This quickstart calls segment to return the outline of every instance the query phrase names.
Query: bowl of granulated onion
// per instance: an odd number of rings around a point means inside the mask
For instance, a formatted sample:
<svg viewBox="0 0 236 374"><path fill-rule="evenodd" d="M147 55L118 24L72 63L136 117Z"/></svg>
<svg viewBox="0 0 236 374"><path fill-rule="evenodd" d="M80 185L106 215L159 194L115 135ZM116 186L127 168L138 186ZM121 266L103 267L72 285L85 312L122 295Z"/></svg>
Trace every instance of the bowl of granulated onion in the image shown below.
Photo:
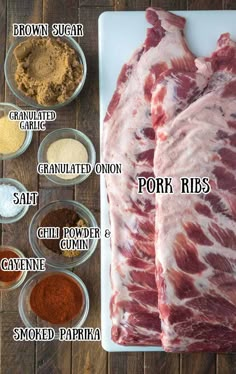
<svg viewBox="0 0 236 374"><path fill-rule="evenodd" d="M79 184L89 177L94 167L96 159L96 153L92 141L83 133L75 129L68 128L64 128L53 131L46 136L41 143L38 152L38 173L46 176L51 181L57 184L66 186Z"/></svg>

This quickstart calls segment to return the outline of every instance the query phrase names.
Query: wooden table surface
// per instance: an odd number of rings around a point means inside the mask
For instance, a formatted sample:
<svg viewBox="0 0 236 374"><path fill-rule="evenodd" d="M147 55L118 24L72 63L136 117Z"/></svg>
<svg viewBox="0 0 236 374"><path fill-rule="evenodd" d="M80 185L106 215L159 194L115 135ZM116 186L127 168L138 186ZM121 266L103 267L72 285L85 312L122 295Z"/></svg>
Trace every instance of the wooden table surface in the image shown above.
<svg viewBox="0 0 236 374"><path fill-rule="evenodd" d="M1 336L0 343L1 374L30 374L34 373L47 374L57 373L66 374L127 374L214 374L231 374L236 373L236 354L221 354L207 353L185 354L150 353L106 353L101 347L100 343L84 342L49 342L45 343L25 342L14 342L12 338L12 329L16 326L22 326L18 311L18 290L1 294L0 332ZM150 5L170 10L236 9L236 0L106 0L7 0L0 0L0 102L12 102L24 107L10 92L5 83L3 67L6 52L13 40L12 35L12 22L24 23L41 22L83 23L85 36L79 40L86 56L88 64L88 76L84 89L78 99L64 109L57 111L57 120L53 123L48 124L46 133L56 128L68 127L77 128L86 133L92 140L99 155L99 119L98 66L98 18L101 13L108 10L143 10ZM99 200L99 178L94 174L76 188L71 187L63 188L51 183L44 177L38 176L36 172L38 146L45 133L34 133L32 144L25 154L17 159L0 163L0 176L15 178L21 182L31 191L39 191L39 206L56 199L66 198L78 200L92 210L99 222L100 205ZM100 255L98 247L95 255L85 264L74 270L83 279L89 290L91 301L91 309L85 326L100 327ZM32 251L28 239L28 229L30 221L37 208L30 208L29 212L20 222L9 225L4 225L1 229L1 243L15 246L22 250L27 256L32 256Z"/></svg>

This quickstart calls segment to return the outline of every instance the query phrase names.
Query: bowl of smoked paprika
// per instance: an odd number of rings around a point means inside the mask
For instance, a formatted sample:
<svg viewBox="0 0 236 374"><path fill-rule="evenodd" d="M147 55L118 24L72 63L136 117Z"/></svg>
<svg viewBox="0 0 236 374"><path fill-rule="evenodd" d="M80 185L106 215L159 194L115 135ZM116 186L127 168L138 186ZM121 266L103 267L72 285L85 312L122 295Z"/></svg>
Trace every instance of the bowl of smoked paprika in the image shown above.
<svg viewBox="0 0 236 374"><path fill-rule="evenodd" d="M32 276L25 284L20 292L18 305L21 318L26 327L53 327L57 338L58 335L58 330L60 327L77 328L83 325L87 317L89 309L89 297L87 289L82 280L75 274L69 271L56 270L53 270L42 273L38 273Z"/></svg>
<svg viewBox="0 0 236 374"><path fill-rule="evenodd" d="M17 271L13 270L14 265L14 261L11 261L11 259L20 258L25 258L25 257L22 252L15 248L10 246L0 246L0 290L2 291L7 290L11 290L15 289L21 285L24 281L26 277L27 273L27 271Z"/></svg>

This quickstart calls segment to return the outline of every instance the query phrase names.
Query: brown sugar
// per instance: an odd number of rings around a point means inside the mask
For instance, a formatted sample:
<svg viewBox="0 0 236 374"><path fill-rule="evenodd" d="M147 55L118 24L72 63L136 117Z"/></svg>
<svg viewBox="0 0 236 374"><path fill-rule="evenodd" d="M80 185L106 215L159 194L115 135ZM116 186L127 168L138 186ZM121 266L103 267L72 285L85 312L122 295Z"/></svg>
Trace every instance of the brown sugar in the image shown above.
<svg viewBox="0 0 236 374"><path fill-rule="evenodd" d="M15 78L18 88L21 91L27 96L32 98L40 105L49 106L64 102L69 99L82 79L83 71L83 66L78 60L75 50L65 43L57 39L51 38L31 38L21 43L15 48L14 53L17 63Z"/></svg>

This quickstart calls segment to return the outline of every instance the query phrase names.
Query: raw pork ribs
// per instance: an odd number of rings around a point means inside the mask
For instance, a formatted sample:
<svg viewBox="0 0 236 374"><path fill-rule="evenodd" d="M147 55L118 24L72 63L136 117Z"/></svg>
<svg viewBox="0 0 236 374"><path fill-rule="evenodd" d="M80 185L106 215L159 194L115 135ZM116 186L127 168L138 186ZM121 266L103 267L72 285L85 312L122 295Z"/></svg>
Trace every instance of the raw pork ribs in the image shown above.
<svg viewBox="0 0 236 374"><path fill-rule="evenodd" d="M236 47L227 33L220 36L217 49L210 58L195 58L187 47L183 34L185 22L183 18L164 11L150 8L146 12L147 19L152 26L148 31L145 42L134 54L128 63L124 65L118 79L116 90L106 113L103 135L103 162L122 164L122 175L106 175L106 179L111 227L111 271L112 293L110 305L113 342L124 345L162 345L166 351L236 351L236 145ZM137 180L138 176L149 177L172 177L175 194L137 194ZM211 190L209 194L180 194L180 177L209 177Z"/></svg>
<svg viewBox="0 0 236 374"><path fill-rule="evenodd" d="M236 351L236 345L236 74L236 44L231 42L228 34L223 34L219 40L217 50L210 59L205 60L205 69L203 60L199 62L203 71L212 68L212 75L205 94L177 116L156 131L157 141L154 162L155 175L173 176L175 195L156 195L157 203L156 227L158 238L156 243L157 279L159 294L159 308L162 324L162 343L165 350L170 351ZM210 177L211 190L209 194L190 195L180 194L179 177ZM168 112L169 102L164 100L161 113ZM154 120L158 117L155 103L153 103ZM168 85L166 94L168 97Z"/></svg>
<svg viewBox="0 0 236 374"><path fill-rule="evenodd" d="M160 74L171 69L181 68L195 72L194 57L187 47L182 33L185 23L185 19L163 11L157 11L149 8L146 13L148 21L154 26L148 30L145 42L135 53L129 62L124 65L119 77L116 90L107 111L104 125L103 146L103 158L105 162L122 162L123 170L122 177L114 175L106 175L106 182L109 202L112 237L111 242L112 251L111 270L112 292L111 306L112 330L112 339L117 343L127 345L160 345L160 322L158 310L158 296L155 277L156 268L155 263L155 196L147 194L137 195L137 176L143 176L148 177L153 175L153 160L155 144L155 136L151 120L151 91L153 85Z"/></svg>

